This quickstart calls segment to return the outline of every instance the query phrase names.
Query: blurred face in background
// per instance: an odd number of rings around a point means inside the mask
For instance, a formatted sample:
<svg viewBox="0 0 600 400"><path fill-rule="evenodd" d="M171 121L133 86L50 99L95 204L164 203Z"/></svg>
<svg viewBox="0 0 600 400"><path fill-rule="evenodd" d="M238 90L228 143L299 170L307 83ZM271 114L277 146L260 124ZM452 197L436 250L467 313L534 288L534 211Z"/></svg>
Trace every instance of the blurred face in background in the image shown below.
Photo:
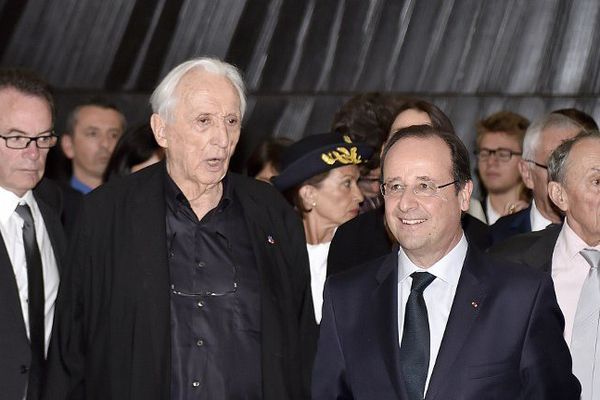
<svg viewBox="0 0 600 400"><path fill-rule="evenodd" d="M416 109L407 109L398 114L393 122L389 132L388 139L396 131L403 128L414 125L431 125L431 119L427 113ZM369 171L360 177L359 184L361 191L365 197L375 197L380 195L379 188L381 172L381 168L378 167Z"/></svg>
<svg viewBox="0 0 600 400"><path fill-rule="evenodd" d="M524 184L532 191L536 206L545 217L558 223L560 220L559 216L553 210L553 205L548 196L548 174L547 169L522 159L519 168ZM553 150L557 148L563 141L574 137L579 131L579 129L564 129L550 128L542 131L540 135L538 143L534 153L534 161L539 164L546 166L549 157Z"/></svg>
<svg viewBox="0 0 600 400"><path fill-rule="evenodd" d="M522 149L518 139L515 137L505 132L487 132L482 135L478 145L479 154L478 161L478 170L483 184L486 190L490 193L505 193L519 186L522 182L518 167L521 156L513 153L521 153ZM512 152L509 160L503 160L499 154L498 150L508 150ZM486 154L491 151L492 153Z"/></svg>
<svg viewBox="0 0 600 400"><path fill-rule="evenodd" d="M65 154L72 162L74 176L88 186L94 188L102 182L102 176L117 142L124 130L124 118L121 113L111 108L107 108L91 105L79 107L76 113L73 131L62 136L61 141L62 148Z"/></svg>

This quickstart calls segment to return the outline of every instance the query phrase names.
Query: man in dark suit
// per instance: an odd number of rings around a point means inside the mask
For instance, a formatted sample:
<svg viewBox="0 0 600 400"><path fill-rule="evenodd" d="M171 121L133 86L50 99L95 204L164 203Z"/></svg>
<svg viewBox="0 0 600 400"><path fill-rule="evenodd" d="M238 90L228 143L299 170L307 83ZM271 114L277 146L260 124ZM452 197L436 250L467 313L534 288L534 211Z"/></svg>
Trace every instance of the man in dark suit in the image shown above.
<svg viewBox="0 0 600 400"><path fill-rule="evenodd" d="M49 148L56 144L57 138L53 133L53 100L45 83L31 73L17 70L1 70L0 75L0 107L3 111L0 116L0 204L0 387L1 398L9 400L40 399L46 361L46 355L54 318L55 302L58 290L60 261L65 246L62 228L58 217L61 201L60 192L57 187L42 178Z"/></svg>
<svg viewBox="0 0 600 400"><path fill-rule="evenodd" d="M565 326L564 337L569 344L573 360L573 371L582 384L582 400L596 399L600 391L600 339L597 328L600 317L600 291L598 265L592 265L594 257L587 254L596 254L596 259L600 259L600 134L596 132L584 132L560 145L552 154L548 163L549 178L548 192L552 201L566 215L564 225L552 225L542 231L514 236L490 249L492 253L536 268L551 274L556 290L558 302L565 318ZM590 322L592 328L590 334L585 332L586 320L577 318L579 313L586 309L595 311L583 314L592 316Z"/></svg>
<svg viewBox="0 0 600 400"><path fill-rule="evenodd" d="M236 68L217 59L201 58L184 62L169 73L153 93L151 125L159 145L165 148L166 160L123 179L109 183L86 196L72 249L70 268L59 297L60 312L56 334L51 350L59 353L61 362L51 366L47 399L79 398L92 399L186 399L195 397L217 399L306 399L316 329L311 302L308 262L301 223L289 205L270 185L228 172L228 163L240 136L240 126L246 105L242 80Z"/></svg>
<svg viewBox="0 0 600 400"><path fill-rule="evenodd" d="M553 150L565 140L574 137L582 128L577 122L562 114L551 113L532 124L527 129L523 143L523 152L519 165L519 171L526 187L532 191L533 197L530 207L517 212L500 218L489 228L493 245L513 236L522 233L541 230L553 223L560 223L560 215L548 197L547 186L548 177L547 168L547 160Z"/></svg>
<svg viewBox="0 0 600 400"><path fill-rule="evenodd" d="M390 230L400 245L399 251L348 272L331 277L326 285L321 328L312 384L313 399L442 399L447 400L512 399L575 400L579 398L580 386L571 372L571 361L562 333L564 322L556 302L551 279L543 273L520 266L491 260L466 241L460 223L461 213L468 208L472 187L467 149L456 136L424 125L401 129L386 146L382 157L385 216Z"/></svg>

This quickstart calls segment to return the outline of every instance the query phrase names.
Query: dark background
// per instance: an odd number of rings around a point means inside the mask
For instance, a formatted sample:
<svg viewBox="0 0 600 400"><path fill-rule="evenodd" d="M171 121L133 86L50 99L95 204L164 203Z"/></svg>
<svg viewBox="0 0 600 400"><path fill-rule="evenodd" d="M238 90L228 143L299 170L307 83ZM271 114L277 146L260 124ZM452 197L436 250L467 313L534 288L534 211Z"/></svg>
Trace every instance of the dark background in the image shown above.
<svg viewBox="0 0 600 400"><path fill-rule="evenodd" d="M146 121L149 115L148 96L157 83L172 67L189 58L204 55L220 57L242 69L248 86L249 104L242 136L232 167L239 169L253 147L266 136L286 136L294 139L329 129L334 111L351 95L366 91L381 91L418 96L433 101L450 116L464 141L469 145L473 143L475 119L506 108L534 119L553 109L574 106L600 118L599 33L600 0L583 0L227 0L0 0L0 65L29 67L44 76L54 86L57 99L57 131L63 128L65 115L74 104L100 93L117 103L124 111L131 125Z"/></svg>

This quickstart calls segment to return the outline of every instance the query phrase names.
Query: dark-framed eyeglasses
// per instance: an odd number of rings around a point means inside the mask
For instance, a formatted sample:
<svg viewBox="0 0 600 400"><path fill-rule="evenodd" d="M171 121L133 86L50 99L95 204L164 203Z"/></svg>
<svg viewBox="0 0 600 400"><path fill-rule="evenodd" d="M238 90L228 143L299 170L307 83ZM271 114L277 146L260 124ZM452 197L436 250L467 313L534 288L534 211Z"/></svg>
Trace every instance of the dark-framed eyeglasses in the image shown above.
<svg viewBox="0 0 600 400"><path fill-rule="evenodd" d="M35 136L35 137L20 135L12 135L10 131L8 135L0 135L0 138L4 139L8 148L18 150L27 148L31 142L34 142L38 149L48 149L56 145L58 141L58 136L54 134L54 131L49 131L49 134L45 135Z"/></svg>
<svg viewBox="0 0 600 400"><path fill-rule="evenodd" d="M543 164L541 164L533 160L525 159L523 160L525 161L534 164L536 166L546 170L548 169L548 166Z"/></svg>
<svg viewBox="0 0 600 400"><path fill-rule="evenodd" d="M510 149L504 148L491 149L487 148L482 148L475 151L474 153L480 161L487 161L492 155L499 161L504 162L509 162L513 155L518 155L518 156L522 155L522 152L517 152Z"/></svg>
<svg viewBox="0 0 600 400"><path fill-rule="evenodd" d="M175 284L171 283L170 288L172 293L179 296L196 298L201 297L221 297L236 294L238 287L238 269L236 264L233 264L233 279L230 287L217 291L207 290L199 292L190 292L177 288Z"/></svg>
<svg viewBox="0 0 600 400"><path fill-rule="evenodd" d="M458 182L456 180L442 185L437 185L431 181L420 181L412 185L405 185L397 180L391 180L380 185L380 190L383 196L388 197L396 197L406 192L407 189L411 190L416 196L423 197L431 197L436 196L441 189L442 189Z"/></svg>

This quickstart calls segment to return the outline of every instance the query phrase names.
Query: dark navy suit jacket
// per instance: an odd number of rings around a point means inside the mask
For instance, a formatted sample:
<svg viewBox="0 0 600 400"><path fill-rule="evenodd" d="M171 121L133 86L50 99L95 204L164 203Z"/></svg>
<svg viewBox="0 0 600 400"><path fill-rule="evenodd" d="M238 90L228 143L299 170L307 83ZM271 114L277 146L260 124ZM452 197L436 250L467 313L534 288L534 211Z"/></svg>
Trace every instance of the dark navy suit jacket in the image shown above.
<svg viewBox="0 0 600 400"><path fill-rule="evenodd" d="M516 213L504 216L498 219L494 224L490 226L490 232L491 240L493 245L502 241L512 236L523 233L531 232L531 223L530 221L531 205L530 206Z"/></svg>
<svg viewBox="0 0 600 400"><path fill-rule="evenodd" d="M558 306L550 276L530 268L492 259L469 246L450 314L426 395L426 400L480 400L484 399L575 400L580 397L580 385L571 372L571 359L563 335L564 320ZM331 277L326 284L322 321L317 355L313 375L312 393L315 400L330 399L408 399L400 370L397 301L397 253L392 254L360 267Z"/></svg>

